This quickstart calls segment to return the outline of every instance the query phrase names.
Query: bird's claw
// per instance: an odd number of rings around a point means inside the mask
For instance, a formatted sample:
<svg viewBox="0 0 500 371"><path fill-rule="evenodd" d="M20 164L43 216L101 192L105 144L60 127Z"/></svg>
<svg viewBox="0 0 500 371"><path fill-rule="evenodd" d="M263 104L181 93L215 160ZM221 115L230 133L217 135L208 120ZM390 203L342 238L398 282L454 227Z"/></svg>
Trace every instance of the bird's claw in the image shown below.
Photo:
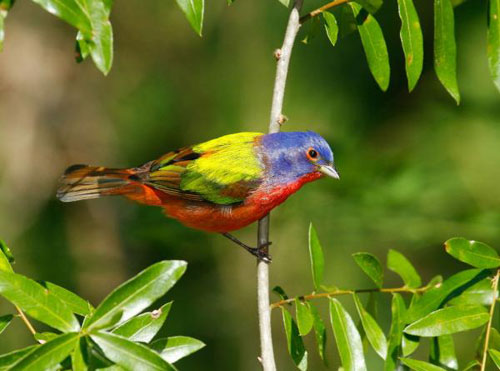
<svg viewBox="0 0 500 371"><path fill-rule="evenodd" d="M268 264L272 262L272 259L267 250L267 246L268 247L273 244L271 243L273 242L269 241L267 243L261 244L255 249L256 254L255 255L259 260L264 262Z"/></svg>

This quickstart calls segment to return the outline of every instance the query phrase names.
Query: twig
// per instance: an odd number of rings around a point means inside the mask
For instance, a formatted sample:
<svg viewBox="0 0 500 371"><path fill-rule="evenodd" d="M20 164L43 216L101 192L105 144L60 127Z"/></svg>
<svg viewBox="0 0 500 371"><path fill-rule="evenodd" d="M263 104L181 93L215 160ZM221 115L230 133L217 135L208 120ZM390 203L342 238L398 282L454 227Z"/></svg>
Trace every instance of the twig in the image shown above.
<svg viewBox="0 0 500 371"><path fill-rule="evenodd" d="M335 290L330 292L315 294L306 295L298 297L299 299L308 301L321 298L337 296L348 295L363 293L371 293L375 292L388 293L422 293L432 288L437 287L436 285L428 286L417 288L410 288L405 286L396 288L376 288L368 289L346 290ZM293 303L296 299L295 297L287 299L284 299L274 303L271 305L271 309L277 308L282 306L286 304Z"/></svg>
<svg viewBox="0 0 500 371"><path fill-rule="evenodd" d="M300 18L300 24L304 23L311 18L312 18L331 8L344 4L349 2L351 0L335 0L322 6L321 7L314 10L305 15Z"/></svg>
<svg viewBox="0 0 500 371"><path fill-rule="evenodd" d="M36 331L31 323L22 310L16 305L15 307L20 317L27 327L32 334L33 335L37 334L36 333Z"/></svg>
<svg viewBox="0 0 500 371"><path fill-rule="evenodd" d="M280 131L280 119L282 116L282 108L288 70L292 50L296 36L300 27L299 15L303 0L296 0L293 8L290 14L282 47L279 51L275 52L275 56L277 59L277 66L273 94L269 129L269 133L274 133ZM264 371L275 371L276 367L273 348L271 326L271 314L269 294L269 265L263 261L258 261L257 266L257 285L258 307L261 354L260 360ZM259 221L258 226L258 246L267 246L269 239L269 214Z"/></svg>
<svg viewBox="0 0 500 371"><path fill-rule="evenodd" d="M480 370L483 371L486 369L486 365L488 350L490 335L492 324L494 311L495 309L496 300L493 300L490 308L489 319L486 329L485 336L481 367ZM499 295L498 294L498 286L500 275L500 268L496 274L492 281L492 290L495 296Z"/></svg>

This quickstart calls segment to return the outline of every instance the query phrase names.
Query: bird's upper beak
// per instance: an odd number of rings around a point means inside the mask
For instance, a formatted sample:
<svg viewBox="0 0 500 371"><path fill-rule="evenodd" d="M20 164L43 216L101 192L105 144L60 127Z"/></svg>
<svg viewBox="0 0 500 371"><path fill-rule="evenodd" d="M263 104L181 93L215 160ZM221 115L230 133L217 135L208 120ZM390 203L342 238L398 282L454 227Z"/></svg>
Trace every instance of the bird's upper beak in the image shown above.
<svg viewBox="0 0 500 371"><path fill-rule="evenodd" d="M334 167L332 166L334 165L319 165L318 171L332 178L336 179L340 179L340 177L338 173Z"/></svg>

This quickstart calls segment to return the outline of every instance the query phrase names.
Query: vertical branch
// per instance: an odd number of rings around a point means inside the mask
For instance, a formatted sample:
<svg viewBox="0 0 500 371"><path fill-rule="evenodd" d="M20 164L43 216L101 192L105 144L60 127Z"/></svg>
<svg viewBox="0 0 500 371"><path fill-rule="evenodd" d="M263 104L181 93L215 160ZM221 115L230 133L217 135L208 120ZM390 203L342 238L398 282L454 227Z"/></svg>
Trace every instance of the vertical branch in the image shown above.
<svg viewBox="0 0 500 371"><path fill-rule="evenodd" d="M282 47L276 51L277 65L273 94L269 129L269 133L275 133L279 131L281 122L283 101L289 64L292 50L297 33L300 27L300 17L299 13L302 6L303 0L296 0L289 18ZM257 289L260 341L261 345L261 360L264 371L276 371L274 356L271 327L271 313L269 297L269 265L265 262L261 260L257 262ZM269 239L269 214L259 221L258 226L258 246L267 246Z"/></svg>
<svg viewBox="0 0 500 371"><path fill-rule="evenodd" d="M480 370L483 371L486 369L486 365L489 346L489 342L492 324L495 307L496 302L498 297L498 288L500 276L500 268L494 277L492 281L492 289L494 293L493 301L490 308L490 317L486 328L484 344L482 359Z"/></svg>

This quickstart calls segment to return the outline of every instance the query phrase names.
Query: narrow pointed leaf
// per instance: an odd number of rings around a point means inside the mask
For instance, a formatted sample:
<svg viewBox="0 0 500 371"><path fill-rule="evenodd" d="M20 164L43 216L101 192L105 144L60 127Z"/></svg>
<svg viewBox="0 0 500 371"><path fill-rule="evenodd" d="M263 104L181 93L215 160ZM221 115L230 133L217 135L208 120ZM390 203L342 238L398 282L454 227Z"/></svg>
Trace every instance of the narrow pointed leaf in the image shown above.
<svg viewBox="0 0 500 371"><path fill-rule="evenodd" d="M112 331L113 333L127 338L132 341L149 343L162 327L166 319L171 308L172 302L169 302L157 310L141 314L128 320Z"/></svg>
<svg viewBox="0 0 500 371"><path fill-rule="evenodd" d="M462 293L458 296L452 299L447 303L450 305L491 305L496 298L494 290L492 288L492 283L490 278L486 278L476 283L469 287Z"/></svg>
<svg viewBox="0 0 500 371"><path fill-rule="evenodd" d="M358 331L351 317L350 316L337 299L330 298L330 315L331 323L335 337L338 351L341 359L342 366L345 371L361 371L366 370L366 366L364 357L362 341Z"/></svg>
<svg viewBox="0 0 500 371"><path fill-rule="evenodd" d="M363 306L357 295L354 294L353 296L358 313L360 317L363 328L366 334L368 340L373 348L379 356L383 359L385 359L387 354L387 341L383 332L377 323L374 319L366 310Z"/></svg>
<svg viewBox="0 0 500 371"><path fill-rule="evenodd" d="M379 260L372 254L363 252L359 252L352 255L355 261L358 265L364 272L369 277L371 278L377 287L381 288L383 284L383 276L384 276L382 267Z"/></svg>
<svg viewBox="0 0 500 371"><path fill-rule="evenodd" d="M0 316L0 334L5 330L10 323L14 317L12 314L7 314L9 315Z"/></svg>
<svg viewBox="0 0 500 371"><path fill-rule="evenodd" d="M111 68L113 60L113 35L112 26L109 20L109 11L101 0L87 0L93 31L93 38L89 41L90 49L90 54L95 64L104 75L108 74Z"/></svg>
<svg viewBox="0 0 500 371"><path fill-rule="evenodd" d="M50 282L44 281L38 282L55 296L63 302L74 313L84 316L90 315L93 308L91 304L74 293L62 287Z"/></svg>
<svg viewBox="0 0 500 371"><path fill-rule="evenodd" d="M446 371L445 369L427 362L408 358L400 358L401 362L412 370L417 371Z"/></svg>
<svg viewBox="0 0 500 371"><path fill-rule="evenodd" d="M383 1L381 0L356 0L356 4L357 2L362 8L367 10L369 13L373 14L377 12L379 8L383 5Z"/></svg>
<svg viewBox="0 0 500 371"><path fill-rule="evenodd" d="M32 345L25 348L7 353L0 356L0 371L5 371L9 370L23 358L28 354L36 349L40 345Z"/></svg>
<svg viewBox="0 0 500 371"><path fill-rule="evenodd" d="M500 350L500 333L495 328L491 327L490 330L490 334L488 348L491 349ZM484 350L484 346L486 331L486 327L485 327L482 332L481 336L480 337L476 343L476 349L475 351L476 359L481 359L483 355Z"/></svg>
<svg viewBox="0 0 500 371"><path fill-rule="evenodd" d="M402 24L400 32L400 36L405 57L405 65L409 91L411 92L418 81L422 71L423 65L423 37L421 28L419 18L414 5L413 0L398 0L398 9Z"/></svg>
<svg viewBox="0 0 500 371"><path fill-rule="evenodd" d="M390 66L386 43L381 29L376 19L359 5L353 2L349 2L349 4L352 9L360 35L362 43L367 59L369 68L373 76L380 88L384 91L386 91L389 85L390 77Z"/></svg>
<svg viewBox="0 0 500 371"><path fill-rule="evenodd" d="M457 63L453 8L451 0L434 0L434 68L439 80L453 98L459 105L460 97L457 81L456 63Z"/></svg>
<svg viewBox="0 0 500 371"><path fill-rule="evenodd" d="M278 0L281 4L287 8L291 7L290 6L290 0Z"/></svg>
<svg viewBox="0 0 500 371"><path fill-rule="evenodd" d="M158 354L144 345L129 340L120 336L113 334L99 331L90 335L92 340L96 342L103 351L107 358L114 362L118 365L128 370L164 370L175 370L175 368Z"/></svg>
<svg viewBox="0 0 500 371"><path fill-rule="evenodd" d="M41 343L45 343L49 341L54 339L55 338L59 335L53 332L43 332L41 333L36 333L33 335L35 339L36 340Z"/></svg>
<svg viewBox="0 0 500 371"><path fill-rule="evenodd" d="M297 368L303 371L307 370L308 366L308 354L305 348L297 326L291 315L288 310L282 307L282 314L284 327L287 340L287 345L288 351Z"/></svg>
<svg viewBox="0 0 500 371"><path fill-rule="evenodd" d="M489 314L485 308L481 306L454 306L437 310L433 312L421 319L411 324L404 329L404 332L418 336L431 337L451 334L476 328L481 326L487 322L489 318Z"/></svg>
<svg viewBox="0 0 500 371"><path fill-rule="evenodd" d="M73 351L71 355L72 367L72 371L86 371L89 369L88 365L88 361L87 346L85 338L80 338L78 343Z"/></svg>
<svg viewBox="0 0 500 371"><path fill-rule="evenodd" d="M398 360L402 351L401 343L402 345L402 333L404 326L404 320L406 308L405 302L401 295L396 293L397 294L393 294L391 309L392 316L391 325L388 342L388 350L385 364L384 365L384 371L395 371L398 364Z"/></svg>
<svg viewBox="0 0 500 371"><path fill-rule="evenodd" d="M9 248L7 246L1 239L0 241L0 271L9 272L9 273L13 272L13 270L11 266L11 264L14 260Z"/></svg>
<svg viewBox="0 0 500 371"><path fill-rule="evenodd" d="M161 357L170 363L174 363L179 360L205 347L205 344L199 340L190 337L182 336L176 336L172 337L166 338L156 340L151 343L150 347L154 350L160 353Z"/></svg>
<svg viewBox="0 0 500 371"><path fill-rule="evenodd" d="M332 45L334 47L336 43L338 38L339 28L335 17L331 12L325 11L322 14L324 21L324 25L327 37Z"/></svg>
<svg viewBox="0 0 500 371"><path fill-rule="evenodd" d="M78 322L69 308L58 298L36 282L21 275L0 271L0 295L4 296L7 300L18 306L25 312L32 317L54 328L64 332L78 331L80 327Z"/></svg>
<svg viewBox="0 0 500 371"><path fill-rule="evenodd" d="M500 91L500 0L490 0L489 3L488 24L487 41L487 50L490 73L494 83L498 90Z"/></svg>
<svg viewBox="0 0 500 371"><path fill-rule="evenodd" d="M311 330L313 325L313 317L310 310L309 303L301 301L300 299L296 298L295 302L296 310L296 314L297 324L299 331L299 335L303 336L307 335Z"/></svg>
<svg viewBox="0 0 500 371"><path fill-rule="evenodd" d="M472 360L468 362L462 371L470 371L472 370L477 371L478 368L479 370L480 365L479 361L475 360Z"/></svg>
<svg viewBox="0 0 500 371"><path fill-rule="evenodd" d="M457 358L455 352L455 348L453 338L451 335L442 335L431 340L430 359L431 363L445 368L449 370L458 370L458 363Z"/></svg>
<svg viewBox="0 0 500 371"><path fill-rule="evenodd" d="M318 312L317 308L313 305L310 306L311 313L313 317L313 325L318 352L322 360L326 365L326 358L325 354L326 346L326 329L325 325Z"/></svg>
<svg viewBox="0 0 500 371"><path fill-rule="evenodd" d="M500 258L496 250L483 243L474 241L470 241L464 238L452 238L445 242L445 246L446 252L461 261L477 268L495 268L500 266Z"/></svg>
<svg viewBox="0 0 500 371"><path fill-rule="evenodd" d="M65 333L37 347L34 351L30 352L11 368L12 371L16 371L20 370L27 371L51 370L67 357L73 350L78 343L79 335L78 333Z"/></svg>
<svg viewBox="0 0 500 371"><path fill-rule="evenodd" d="M89 330L106 326L110 327L120 320L124 321L139 313L165 294L180 278L185 271L187 263L183 261L162 261L147 268L131 279L122 284L103 300L86 322L85 325ZM121 311L122 315L118 316ZM116 321L112 320L116 317Z"/></svg>
<svg viewBox="0 0 500 371"><path fill-rule="evenodd" d="M322 283L324 267L324 258L322 248L318 238L317 233L314 227L311 222L309 229L309 253L310 257L312 274L315 290L319 289Z"/></svg>
<svg viewBox="0 0 500 371"><path fill-rule="evenodd" d="M282 287L278 286L274 286L276 287L273 287L272 292L276 294L280 297L281 300L288 300L289 298L288 296Z"/></svg>
<svg viewBox="0 0 500 371"><path fill-rule="evenodd" d="M92 32L91 23L89 17L85 13L77 0L32 0L48 12L54 15L80 30L90 37Z"/></svg>
<svg viewBox="0 0 500 371"><path fill-rule="evenodd" d="M500 351L498 351L494 349L489 349L488 352L491 358L495 364L498 369L500 369Z"/></svg>
<svg viewBox="0 0 500 371"><path fill-rule="evenodd" d="M399 252L395 250L391 249L388 254L387 261L387 268L396 273L400 276L407 287L414 288L418 288L421 284L421 279L415 268L405 256Z"/></svg>
<svg viewBox="0 0 500 371"><path fill-rule="evenodd" d="M199 36L203 35L202 34L202 30L204 13L204 0L176 0L178 5L184 13L187 19L192 27Z"/></svg>
<svg viewBox="0 0 500 371"><path fill-rule="evenodd" d="M401 347L402 345L402 354L405 358L406 357L414 353L420 344L420 339L419 337L403 333Z"/></svg>

